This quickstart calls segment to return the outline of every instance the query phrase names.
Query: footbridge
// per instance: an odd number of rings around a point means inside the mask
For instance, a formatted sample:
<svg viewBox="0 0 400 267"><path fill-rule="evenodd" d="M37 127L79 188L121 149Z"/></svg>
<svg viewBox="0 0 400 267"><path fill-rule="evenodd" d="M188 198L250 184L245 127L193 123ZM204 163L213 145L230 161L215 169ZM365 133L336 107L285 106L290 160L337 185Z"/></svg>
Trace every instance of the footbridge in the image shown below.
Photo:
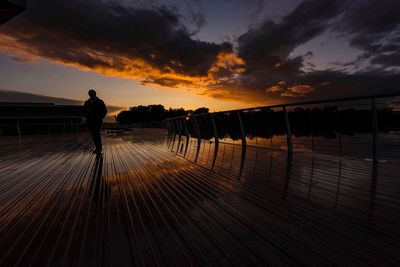
<svg viewBox="0 0 400 267"><path fill-rule="evenodd" d="M400 264L400 180L400 97L396 95L385 95L290 104L194 115L166 120L166 129L135 129L131 132L103 134L104 154L97 156L91 153L92 147L89 136L83 133L8 137L0 138L0 266L130 266L371 266L395 266Z"/></svg>

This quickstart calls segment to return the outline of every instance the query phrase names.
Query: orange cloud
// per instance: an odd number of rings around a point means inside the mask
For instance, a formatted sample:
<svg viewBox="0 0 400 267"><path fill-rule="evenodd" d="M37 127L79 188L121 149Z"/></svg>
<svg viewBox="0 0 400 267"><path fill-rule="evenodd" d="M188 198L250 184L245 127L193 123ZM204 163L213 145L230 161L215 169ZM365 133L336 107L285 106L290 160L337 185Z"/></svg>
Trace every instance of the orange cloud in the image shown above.
<svg viewBox="0 0 400 267"><path fill-rule="evenodd" d="M280 95L283 97L300 97L306 95L304 94L309 94L315 91L315 87L308 85L303 85L299 84L301 85L294 85L290 87L284 92Z"/></svg>
<svg viewBox="0 0 400 267"><path fill-rule="evenodd" d="M266 92L271 93L276 93L285 91L285 89L278 85L273 85L275 86L272 86L266 89Z"/></svg>
<svg viewBox="0 0 400 267"><path fill-rule="evenodd" d="M311 93L315 91L315 87L310 85L302 84L297 84L290 86L287 85L289 84L285 81L280 81L275 85L271 86L265 90L268 93L280 93L281 98L282 97L300 97Z"/></svg>
<svg viewBox="0 0 400 267"><path fill-rule="evenodd" d="M139 80L144 84L161 86L167 88L183 88L192 93L219 99L230 99L253 104L264 104L273 101L282 102L282 97L301 97L310 98L335 96L352 91L355 95L368 92L376 92L377 88L398 92L399 73L388 69L384 71L380 67L367 72L359 72L349 73L337 70L306 70L313 53L310 51L303 55L294 54L295 48L322 34L336 17L344 10L334 1L307 1L299 5L291 12L277 21L267 19L253 25L244 33L235 40L236 46L232 42L214 43L192 38L202 25L201 21L192 27L190 14L179 14L177 9L165 5L148 7L140 4L126 6L117 1L88 0L88 1L36 0L30 2L29 8L21 15L3 25L0 29L0 50L6 53L16 60L29 62L39 59L47 59L54 63L67 65L108 75ZM384 55L378 59L373 57L375 64L395 64L395 60ZM392 51L397 46L381 46ZM372 42L378 42L381 38L371 37ZM364 61L374 55L363 56ZM314 17L323 10L323 15Z"/></svg>
<svg viewBox="0 0 400 267"><path fill-rule="evenodd" d="M229 81L245 71L245 62L233 52L221 52L217 55L216 60L211 66L205 75L190 75L181 73L170 67L166 67L162 69L151 65L145 60L141 58L130 58L125 55L111 54L106 54L88 47L81 49L86 57L98 63L90 66L78 60L68 60L64 57L60 57L56 54L41 55L41 52L29 46L19 42L16 38L0 33L0 50L8 53L11 57L16 58L22 61L30 62L43 58L49 59L53 63L76 67L85 71L94 71L109 76L136 79L147 85L158 85L173 88L177 88L194 89L196 93L206 95L207 88L218 85L222 81ZM181 67L181 62L174 61L170 63Z"/></svg>

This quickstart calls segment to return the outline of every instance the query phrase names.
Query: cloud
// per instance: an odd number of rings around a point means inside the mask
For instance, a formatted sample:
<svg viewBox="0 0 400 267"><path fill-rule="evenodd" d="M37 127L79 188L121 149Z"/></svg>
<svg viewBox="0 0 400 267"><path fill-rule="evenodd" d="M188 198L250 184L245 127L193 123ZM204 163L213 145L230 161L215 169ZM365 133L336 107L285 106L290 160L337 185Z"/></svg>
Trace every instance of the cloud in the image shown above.
<svg viewBox="0 0 400 267"><path fill-rule="evenodd" d="M6 24L0 30L0 50L5 51L19 60L31 61L43 58L59 63L114 76L126 77L140 80L143 84L186 89L197 94L220 99L232 99L253 104L264 104L295 101L299 98L314 99L396 92L400 75L400 7L397 0L346 0L305 0L279 20L259 19L260 23L250 25L247 31L237 38L223 43L211 43L195 39L194 34L206 23L204 15L195 11L182 15L175 9L152 2L148 4L123 5L113 1L90 0L86 1L32 0L27 12ZM295 49L324 34L331 34L346 41L360 51L359 57L348 62L334 62L331 69L317 70L317 64L309 61L317 58L317 52L309 50L303 54L292 54ZM262 10L262 2L254 0Z"/></svg>
<svg viewBox="0 0 400 267"><path fill-rule="evenodd" d="M388 54L378 55L373 58L372 57L371 63L380 65L388 67L394 67L392 66L399 67L400 67L400 53L392 53Z"/></svg>
<svg viewBox="0 0 400 267"><path fill-rule="evenodd" d="M1 27L0 34L0 49L14 54L21 60L25 59L46 58L54 62L75 66L87 70L93 70L108 75L127 77L141 80L145 83L154 83L175 87L191 85L194 87L213 82L210 78L209 71L217 61L220 55L233 53L232 45L228 43L216 44L193 39L192 32L205 23L204 18L200 13L193 13L190 19L184 19L172 9L162 6L147 9L124 6L115 2L106 2L99 0L78 1L48 0L32 0L27 11L21 16ZM191 21L192 25L185 24L186 21Z"/></svg>
<svg viewBox="0 0 400 267"><path fill-rule="evenodd" d="M286 97L301 97L307 94L308 94L312 93L315 89L314 87L309 85L300 84L298 85L294 85L288 88L285 92L281 94L281 96Z"/></svg>
<svg viewBox="0 0 400 267"><path fill-rule="evenodd" d="M400 6L397 0L381 0L378 2L371 0L356 0L350 2L348 9L342 15L341 19L335 26L333 30L349 36L351 45L364 51L364 56L370 58L372 64L378 64L383 67L400 66Z"/></svg>
<svg viewBox="0 0 400 267"><path fill-rule="evenodd" d="M335 1L325 0L305 0L291 12L278 21L266 20L254 26L238 38L238 54L246 63L246 71L240 75L237 86L233 88L227 85L224 97L234 96L239 91L253 102L264 100L270 102L291 102L300 97L304 99L315 99L396 92L397 85L396 80L400 80L400 72L385 67L400 67L399 44L400 38L397 32L400 28L400 7L396 1L388 0L383 0L381 5L372 0L339 0ZM345 63L337 62L336 69L315 70L315 65L306 61L316 56L312 50L302 55L295 56L292 52L299 46L325 33L333 33L339 38L344 38L351 45L360 49L360 55L354 60ZM285 85L279 82L285 80Z"/></svg>
<svg viewBox="0 0 400 267"><path fill-rule="evenodd" d="M238 55L245 63L245 69L238 78L234 87L228 84L220 83L218 88L225 87L226 91L223 97L230 97L234 98L238 91L242 91L242 95L246 95L246 98L253 102L270 101L282 101L282 97L286 98L291 97L295 98L308 95L317 90L318 86L302 81L307 79L308 74L304 72L303 67L313 67L313 64L305 64L305 59L311 59L314 55L313 51L309 51L303 55L292 56L292 53L295 48L318 36L326 31L330 26L334 24L336 17L344 10L345 4L344 0L309 0L301 3L291 12L278 21L274 21L266 19L257 25L254 25L246 32L238 38ZM323 79L317 82L327 81ZM281 84L283 80L286 84Z"/></svg>
<svg viewBox="0 0 400 267"><path fill-rule="evenodd" d="M317 36L326 30L330 20L336 16L341 11L342 0L325 0L313 1L309 0L303 2L298 6L289 14L282 18L281 22L277 22L270 20L266 20L259 25L245 33L238 38L239 46L239 55L247 62L255 67L262 66L273 66L278 63L282 64L287 58L291 51L296 47ZM307 53L307 56L311 54Z"/></svg>
<svg viewBox="0 0 400 267"><path fill-rule="evenodd" d="M276 84L268 88L267 88L266 92L274 94L278 93L282 97L301 97L307 94L314 92L315 88L316 87L305 84L297 84L290 86L284 81L281 81Z"/></svg>
<svg viewBox="0 0 400 267"><path fill-rule="evenodd" d="M276 85L272 86L266 89L266 92L271 93L280 93L284 91L285 91L285 89L279 85Z"/></svg>

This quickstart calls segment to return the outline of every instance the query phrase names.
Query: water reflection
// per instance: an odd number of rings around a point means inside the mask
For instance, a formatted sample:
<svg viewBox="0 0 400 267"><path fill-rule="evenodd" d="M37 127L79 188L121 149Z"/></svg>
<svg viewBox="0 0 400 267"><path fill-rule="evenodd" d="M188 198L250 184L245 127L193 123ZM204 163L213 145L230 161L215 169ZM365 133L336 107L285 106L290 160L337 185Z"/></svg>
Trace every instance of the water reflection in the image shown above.
<svg viewBox="0 0 400 267"><path fill-rule="evenodd" d="M377 185L388 182L384 174L378 172L378 163L367 162L362 159L344 157L304 152L298 152L291 155L282 150L253 146L245 146L245 148L236 145L221 143L216 147L214 143L210 143L203 140L200 149L196 149L198 143L192 144L193 148L203 156L196 163L237 181L237 189L252 187L256 184L260 188L279 191L283 198L302 199L308 203L319 204L325 207L339 211L351 209L366 215L365 218L373 218L378 211L376 205ZM389 170L395 166L385 163ZM190 161L196 161L195 157L191 158L186 157Z"/></svg>
<svg viewBox="0 0 400 267"><path fill-rule="evenodd" d="M278 107L274 108L264 108L239 111L231 111L193 116L186 118L178 118L169 120L167 124L168 136L168 145L177 153L188 150L189 139L197 139L197 146L196 155L199 154L201 140L212 141L216 144L216 151L219 143L229 143L243 146L275 147L296 152L314 152L335 155L373 158L377 156L381 159L396 158L399 150L400 116L400 111L389 104L395 99L381 99L379 106L371 106L370 99L365 99L361 101L351 101L347 103L332 103L317 105L304 105L283 109ZM181 140L183 136L187 139L183 144ZM372 136L379 141L372 142ZM179 147L175 148L177 142Z"/></svg>
<svg viewBox="0 0 400 267"><path fill-rule="evenodd" d="M109 200L111 192L111 187L107 182L103 175L103 155L97 155L95 160L95 164L91 178L90 184L89 195L93 203L101 205L101 204L105 203Z"/></svg>
<svg viewBox="0 0 400 267"><path fill-rule="evenodd" d="M291 177L292 174L293 158L292 156L288 156L287 159L286 167L285 178L284 193L284 195L285 197L288 190ZM271 168L272 162L272 152L271 155L271 159L270 168L273 169Z"/></svg>
<svg viewBox="0 0 400 267"><path fill-rule="evenodd" d="M373 217L374 208L375 204L376 194L378 175L378 164L377 162L373 162L372 170L371 183L370 198L369 217L371 220Z"/></svg>
<svg viewBox="0 0 400 267"><path fill-rule="evenodd" d="M233 111L221 113L205 114L201 116L192 117L187 121L183 121L185 128L179 124L182 119L178 118L167 121L172 126L168 128L169 134L182 135L189 135L194 138L199 138L209 140L217 136L220 140L229 140L232 142L243 139L243 134L250 140L257 142L256 138L270 139L277 136L285 136L288 132L288 128L285 124L285 116L287 115L290 126L291 135L298 137L323 137L329 139L336 138L341 134L352 136L356 134L360 134L371 133L372 122L371 119L371 108L368 104L360 106L329 106L309 108L303 107L295 107L286 111L279 109L269 109L251 110L240 112ZM400 130L400 112L386 107L382 107L378 110L379 122L379 130L386 133Z"/></svg>
<svg viewBox="0 0 400 267"><path fill-rule="evenodd" d="M168 120L168 136L167 143L170 149L193 162L230 178L238 178L238 189L255 186L271 190L279 190L279 194L286 198L293 197L300 198L307 203L319 204L324 207L347 213L351 216L362 214L364 218L370 216L377 216L390 209L387 199L393 200L400 191L400 187L395 179L400 171L399 157L400 145L400 110L392 108L383 98L378 106L372 103L370 98L353 102L295 106L288 108L276 107L222 112Z"/></svg>

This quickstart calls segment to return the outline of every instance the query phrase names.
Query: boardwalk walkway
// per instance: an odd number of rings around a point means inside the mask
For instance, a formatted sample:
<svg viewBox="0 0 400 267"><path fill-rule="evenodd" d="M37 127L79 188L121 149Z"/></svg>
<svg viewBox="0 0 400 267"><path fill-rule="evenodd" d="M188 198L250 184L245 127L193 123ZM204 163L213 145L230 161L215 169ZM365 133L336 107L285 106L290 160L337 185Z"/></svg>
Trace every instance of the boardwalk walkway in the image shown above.
<svg viewBox="0 0 400 267"><path fill-rule="evenodd" d="M329 156L296 155L289 164L285 153L266 149L248 152L242 175L231 175L229 168L235 168L235 145L221 146L220 150L228 151L219 166L229 166L225 169L209 168L203 154L194 162L169 149L165 143L165 132L158 130L134 130L134 135L110 136L104 139L104 155L100 157L93 156L87 135L24 137L18 142L15 138L3 138L0 142L0 266L18 265L23 266L60 266L64 265L81 266L267 266L336 266L400 265L400 197L399 164L382 163L376 168L371 168L370 163L355 159L341 159ZM213 153L204 149L202 153Z"/></svg>

